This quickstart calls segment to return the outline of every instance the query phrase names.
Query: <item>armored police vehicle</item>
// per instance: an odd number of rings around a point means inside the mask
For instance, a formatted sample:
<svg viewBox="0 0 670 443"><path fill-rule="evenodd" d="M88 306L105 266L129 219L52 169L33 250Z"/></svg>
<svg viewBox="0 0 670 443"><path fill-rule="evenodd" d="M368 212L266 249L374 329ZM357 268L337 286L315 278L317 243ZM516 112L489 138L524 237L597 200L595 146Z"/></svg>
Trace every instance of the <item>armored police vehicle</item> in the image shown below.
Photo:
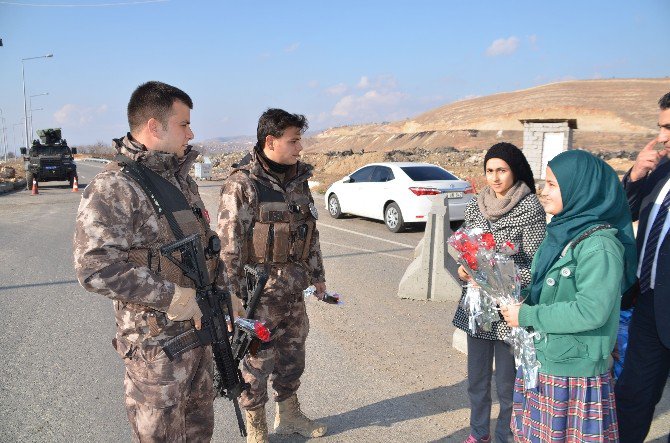
<svg viewBox="0 0 670 443"><path fill-rule="evenodd" d="M76 165L72 154L76 154L76 148L69 148L65 139L61 138L61 128L49 128L36 131L40 140L34 140L28 153L25 147L20 149L24 159L28 190L32 187L33 179L38 182L57 181L68 181L71 187L77 174Z"/></svg>

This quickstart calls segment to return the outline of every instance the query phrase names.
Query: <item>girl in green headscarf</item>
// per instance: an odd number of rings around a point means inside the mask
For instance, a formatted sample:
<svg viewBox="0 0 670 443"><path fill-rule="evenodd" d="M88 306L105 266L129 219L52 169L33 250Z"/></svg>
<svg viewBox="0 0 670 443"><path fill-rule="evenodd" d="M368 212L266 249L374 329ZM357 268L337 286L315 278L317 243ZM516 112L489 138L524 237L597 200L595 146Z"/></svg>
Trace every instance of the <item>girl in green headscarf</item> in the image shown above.
<svg viewBox="0 0 670 443"><path fill-rule="evenodd" d="M619 441L614 396L609 369L609 358L615 344L618 324L621 294L634 283L637 264L636 248L626 196L614 170L603 161L584 151L565 151L548 163L545 186L541 194L545 211L554 216L548 225L545 239L536 253L531 269L532 279L524 305L502 307L503 316L510 326L528 327L540 333L535 343L538 360L541 364L537 389L524 389L522 376L518 372L515 387L512 428L516 441Z"/></svg>

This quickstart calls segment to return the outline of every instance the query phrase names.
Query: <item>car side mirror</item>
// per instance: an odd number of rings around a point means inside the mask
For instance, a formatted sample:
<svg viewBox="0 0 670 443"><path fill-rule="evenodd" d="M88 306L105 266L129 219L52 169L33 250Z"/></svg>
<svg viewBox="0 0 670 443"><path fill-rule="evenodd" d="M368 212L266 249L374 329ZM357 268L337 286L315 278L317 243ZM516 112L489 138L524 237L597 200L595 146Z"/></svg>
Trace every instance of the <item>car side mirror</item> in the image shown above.
<svg viewBox="0 0 670 443"><path fill-rule="evenodd" d="M21 147L20 150L21 155L27 155L27 151L25 147Z"/></svg>
<svg viewBox="0 0 670 443"><path fill-rule="evenodd" d="M77 154L77 148L71 148L71 151L73 155L76 154Z"/></svg>
<svg viewBox="0 0 670 443"><path fill-rule="evenodd" d="M352 182L351 178L350 176L346 176L342 179L342 183L348 183Z"/></svg>

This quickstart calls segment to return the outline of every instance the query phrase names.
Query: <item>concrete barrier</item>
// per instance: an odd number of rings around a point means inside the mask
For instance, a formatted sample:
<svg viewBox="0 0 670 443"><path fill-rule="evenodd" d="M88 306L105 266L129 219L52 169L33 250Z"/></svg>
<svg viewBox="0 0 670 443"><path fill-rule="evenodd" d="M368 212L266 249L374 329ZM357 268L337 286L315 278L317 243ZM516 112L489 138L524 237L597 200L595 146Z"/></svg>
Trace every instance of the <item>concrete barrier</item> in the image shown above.
<svg viewBox="0 0 670 443"><path fill-rule="evenodd" d="M454 258L450 255L446 241L450 235L448 200L444 193L431 197L433 203L429 213L424 236L415 249L415 257L408 267L399 284L398 297L419 300L448 301L459 301L461 293L461 284L456 276L457 264Z"/></svg>
<svg viewBox="0 0 670 443"><path fill-rule="evenodd" d="M26 180L24 179L20 179L19 181L13 182L0 183L0 194L4 194L12 191L17 190L25 189L26 185Z"/></svg>

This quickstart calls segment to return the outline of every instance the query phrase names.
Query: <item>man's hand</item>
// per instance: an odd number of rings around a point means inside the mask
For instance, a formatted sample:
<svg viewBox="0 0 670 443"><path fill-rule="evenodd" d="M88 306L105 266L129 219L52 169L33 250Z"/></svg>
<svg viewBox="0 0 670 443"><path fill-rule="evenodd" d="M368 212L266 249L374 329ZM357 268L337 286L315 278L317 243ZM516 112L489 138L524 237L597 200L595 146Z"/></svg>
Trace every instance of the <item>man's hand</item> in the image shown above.
<svg viewBox="0 0 670 443"><path fill-rule="evenodd" d="M196 301L196 293L195 289L182 287L175 285L175 294L167 311L167 316L170 320L177 321L186 321L192 319L196 329L201 329L201 323L202 313Z"/></svg>
<svg viewBox="0 0 670 443"><path fill-rule="evenodd" d="M241 317L245 317L246 313L244 309L242 300L234 295L231 295L231 303L233 312L232 313L227 321L227 326L228 332L233 332L233 324L236 318Z"/></svg>
<svg viewBox="0 0 670 443"><path fill-rule="evenodd" d="M246 312L243 305L243 301L241 299L234 295L231 296L231 301L233 312L233 319L239 317L244 317L246 316Z"/></svg>
<svg viewBox="0 0 670 443"><path fill-rule="evenodd" d="M466 272L464 267L461 264L458 269L458 275L461 280L467 282L471 280L471 276Z"/></svg>
<svg viewBox="0 0 670 443"><path fill-rule="evenodd" d="M648 143L638 155L632 169L629 177L632 182L637 181L645 177L650 172L654 170L657 166L662 157L667 156L668 154L667 150L656 151L655 147L658 142L658 136Z"/></svg>
<svg viewBox="0 0 670 443"><path fill-rule="evenodd" d="M318 283L314 283L314 286L316 290L316 295L321 295L322 297L325 293L327 289L326 288L326 283L324 282L320 282Z"/></svg>

